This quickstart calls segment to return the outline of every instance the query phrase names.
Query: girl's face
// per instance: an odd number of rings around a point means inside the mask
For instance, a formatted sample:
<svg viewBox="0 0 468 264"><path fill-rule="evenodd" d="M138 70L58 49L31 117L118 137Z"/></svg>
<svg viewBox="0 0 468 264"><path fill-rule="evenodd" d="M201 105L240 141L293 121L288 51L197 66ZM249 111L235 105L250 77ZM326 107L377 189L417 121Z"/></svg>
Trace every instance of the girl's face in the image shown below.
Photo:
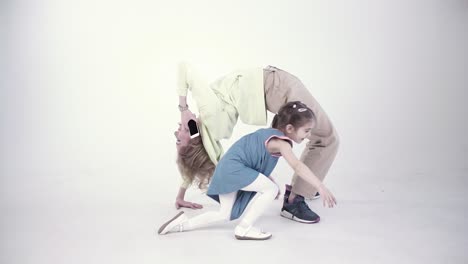
<svg viewBox="0 0 468 264"><path fill-rule="evenodd" d="M287 136L295 142L299 144L302 143L303 140L309 136L312 129L314 125L314 121L311 121L298 128L294 128L292 125L288 124L286 127L286 136Z"/></svg>
<svg viewBox="0 0 468 264"><path fill-rule="evenodd" d="M190 135L188 125L179 123L178 126L179 124L178 130L174 132L174 134L176 138L176 146L178 153L180 150L180 148L188 145L190 139Z"/></svg>

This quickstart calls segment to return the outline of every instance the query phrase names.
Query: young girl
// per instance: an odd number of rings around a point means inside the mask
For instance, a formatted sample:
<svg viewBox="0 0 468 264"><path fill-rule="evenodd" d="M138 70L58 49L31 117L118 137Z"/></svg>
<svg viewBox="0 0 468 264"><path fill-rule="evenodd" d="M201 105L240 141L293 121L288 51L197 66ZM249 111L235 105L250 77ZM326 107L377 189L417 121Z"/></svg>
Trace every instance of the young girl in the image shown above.
<svg viewBox="0 0 468 264"><path fill-rule="evenodd" d="M272 122L272 128L260 129L243 137L235 143L232 146L220 160L213 175L207 194L220 202L220 210L216 212L207 212L191 218L186 217L183 211L161 226L157 233L162 235L172 232L178 232L192 230L218 222L237 219L242 214L242 219L235 229L235 238L242 240L265 240L271 237L271 233L261 231L253 226L255 222L268 206L279 194L279 187L269 175L275 167L280 156L284 157L291 168L306 181L319 190L325 206L333 207L336 203L334 196L321 182L308 167L295 157L292 151L292 141L300 143L307 138L315 123L315 117L311 109L299 101L293 101L282 106Z"/></svg>

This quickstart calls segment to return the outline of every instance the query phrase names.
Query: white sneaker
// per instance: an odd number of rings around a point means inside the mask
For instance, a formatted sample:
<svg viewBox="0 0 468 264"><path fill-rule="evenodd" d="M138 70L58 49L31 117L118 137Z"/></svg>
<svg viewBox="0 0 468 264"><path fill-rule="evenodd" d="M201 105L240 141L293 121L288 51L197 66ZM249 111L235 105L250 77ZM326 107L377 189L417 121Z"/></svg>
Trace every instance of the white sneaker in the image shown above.
<svg viewBox="0 0 468 264"><path fill-rule="evenodd" d="M235 229L235 235L236 239L241 240L266 240L272 237L272 234L268 232L264 232L252 226L245 228L238 225Z"/></svg>
<svg viewBox="0 0 468 264"><path fill-rule="evenodd" d="M159 228L158 233L158 234L162 235L166 234L170 232L180 232L184 231L183 224L185 222L188 220L187 216L185 215L183 211L181 211L174 217L165 223Z"/></svg>

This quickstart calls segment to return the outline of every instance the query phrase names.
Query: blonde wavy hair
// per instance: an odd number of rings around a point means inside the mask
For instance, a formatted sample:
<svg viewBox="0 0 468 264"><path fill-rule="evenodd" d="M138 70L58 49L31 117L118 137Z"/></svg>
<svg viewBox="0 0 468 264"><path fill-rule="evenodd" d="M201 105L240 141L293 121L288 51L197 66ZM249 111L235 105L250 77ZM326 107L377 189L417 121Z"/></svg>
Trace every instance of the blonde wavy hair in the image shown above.
<svg viewBox="0 0 468 264"><path fill-rule="evenodd" d="M178 166L180 173L185 177L183 178L191 183L195 183L200 189L205 189L209 183L215 169L215 165L211 160L203 145L202 141L201 136L195 137L197 138L190 139L188 145L180 148L178 152L176 162Z"/></svg>

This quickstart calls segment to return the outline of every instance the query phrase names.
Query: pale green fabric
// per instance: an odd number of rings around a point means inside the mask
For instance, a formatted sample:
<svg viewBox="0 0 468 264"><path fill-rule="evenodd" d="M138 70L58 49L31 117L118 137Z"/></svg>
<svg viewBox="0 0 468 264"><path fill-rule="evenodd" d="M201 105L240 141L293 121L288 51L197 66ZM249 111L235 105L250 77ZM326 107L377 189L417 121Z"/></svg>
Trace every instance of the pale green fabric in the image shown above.
<svg viewBox="0 0 468 264"><path fill-rule="evenodd" d="M216 164L223 154L223 150L220 140L230 138L238 118L245 124L265 126L267 121L263 80L263 68L260 67L256 68L236 70L210 83L203 79L193 66L187 63L180 63L178 66L178 79L177 92L179 96L187 96L188 91L191 91L192 97L196 103L199 111L199 118L201 122L200 129L204 146L211 160ZM185 180L181 187L186 188L191 184Z"/></svg>

